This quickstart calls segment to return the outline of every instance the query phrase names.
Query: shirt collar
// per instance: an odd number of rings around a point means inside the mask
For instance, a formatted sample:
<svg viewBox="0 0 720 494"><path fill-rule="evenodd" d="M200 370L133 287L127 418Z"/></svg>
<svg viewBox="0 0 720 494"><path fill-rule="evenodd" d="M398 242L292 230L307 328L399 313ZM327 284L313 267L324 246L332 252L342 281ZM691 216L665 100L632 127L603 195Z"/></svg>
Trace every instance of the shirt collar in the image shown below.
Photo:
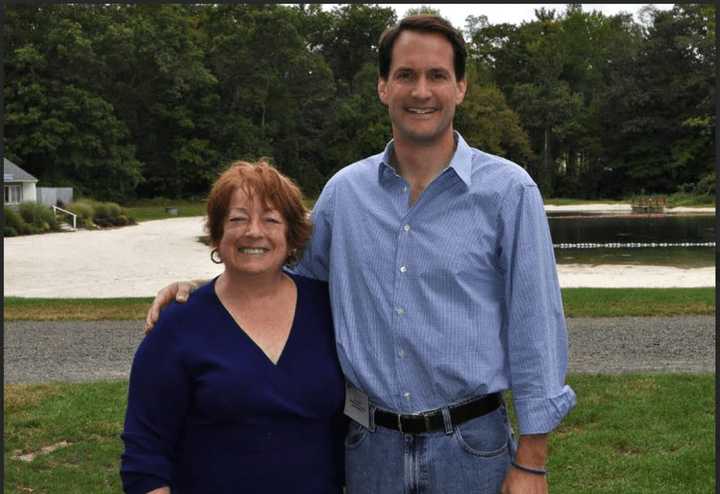
<svg viewBox="0 0 720 494"><path fill-rule="evenodd" d="M454 136L456 140L457 144L454 154L447 168L453 169L460 179L470 188L471 182L472 160L472 150L460 134L454 130ZM392 165L392 157L394 146L394 141L390 140L387 144L378 167L378 177L381 181L385 173L391 173L397 176L397 172Z"/></svg>

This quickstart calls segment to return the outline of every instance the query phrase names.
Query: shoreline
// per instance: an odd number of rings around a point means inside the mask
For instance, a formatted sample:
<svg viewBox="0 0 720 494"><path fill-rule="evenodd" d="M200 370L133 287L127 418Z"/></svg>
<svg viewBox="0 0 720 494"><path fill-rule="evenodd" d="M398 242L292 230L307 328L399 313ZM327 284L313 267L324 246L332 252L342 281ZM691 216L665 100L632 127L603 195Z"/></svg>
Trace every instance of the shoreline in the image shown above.
<svg viewBox="0 0 720 494"><path fill-rule="evenodd" d="M196 239L203 234L203 217L182 217L169 219L146 221L134 226L96 231L61 232L8 238L4 238L4 296L56 298L152 297L163 287L177 280L209 279L220 274L223 267L212 263L209 256L209 248ZM557 269L561 287L615 287L622 288L715 287L715 267L691 268L686 269L667 266L637 265L624 265L558 264ZM623 205L584 205L585 211L590 206L596 211L608 206ZM566 210L577 206L556 206Z"/></svg>

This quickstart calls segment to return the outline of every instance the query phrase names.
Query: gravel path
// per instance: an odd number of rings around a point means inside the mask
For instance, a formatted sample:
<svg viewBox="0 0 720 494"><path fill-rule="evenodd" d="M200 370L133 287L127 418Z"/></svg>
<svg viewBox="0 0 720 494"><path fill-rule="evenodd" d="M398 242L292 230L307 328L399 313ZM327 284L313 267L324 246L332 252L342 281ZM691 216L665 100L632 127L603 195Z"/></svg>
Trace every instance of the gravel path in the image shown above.
<svg viewBox="0 0 720 494"><path fill-rule="evenodd" d="M570 343L570 373L672 372L711 373L715 371L715 318L711 316L694 316L690 317L622 318L576 318L568 320ZM5 383L26 383L56 381L88 381L102 379L127 379L134 351L143 337L142 321L66 321L60 322L6 321L4 329L4 367Z"/></svg>

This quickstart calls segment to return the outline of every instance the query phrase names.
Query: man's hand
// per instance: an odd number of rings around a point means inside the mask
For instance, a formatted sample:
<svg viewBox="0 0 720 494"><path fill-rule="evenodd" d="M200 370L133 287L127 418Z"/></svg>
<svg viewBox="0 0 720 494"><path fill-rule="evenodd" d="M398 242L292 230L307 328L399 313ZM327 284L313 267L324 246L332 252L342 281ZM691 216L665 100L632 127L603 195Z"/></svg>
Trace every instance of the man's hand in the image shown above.
<svg viewBox="0 0 720 494"><path fill-rule="evenodd" d="M548 494L548 484L546 476L523 471L511 465L501 488L501 494ZM536 435L521 435L518 444L517 454L515 460L519 465L540 470L544 469L547 461L548 439L548 434L538 434Z"/></svg>
<svg viewBox="0 0 720 494"><path fill-rule="evenodd" d="M165 287L158 292L147 314L144 329L146 335L150 332L159 318L160 312L165 306L172 302L173 299L180 303L186 302L191 292L199 286L202 282L198 283L197 279L192 281L175 282Z"/></svg>
<svg viewBox="0 0 720 494"><path fill-rule="evenodd" d="M510 465L508 473L502 485L501 494L548 494L548 485L546 477L521 471Z"/></svg>

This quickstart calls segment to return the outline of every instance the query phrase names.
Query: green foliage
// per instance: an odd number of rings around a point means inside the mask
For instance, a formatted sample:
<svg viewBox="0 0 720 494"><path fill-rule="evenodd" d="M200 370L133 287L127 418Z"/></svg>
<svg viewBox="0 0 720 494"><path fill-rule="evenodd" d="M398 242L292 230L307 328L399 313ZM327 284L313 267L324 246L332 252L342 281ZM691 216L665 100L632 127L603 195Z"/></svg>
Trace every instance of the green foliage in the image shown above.
<svg viewBox="0 0 720 494"><path fill-rule="evenodd" d="M46 233L52 231L57 231L59 228L54 214L51 208L44 205L32 202L24 202L19 205L19 214L22 219L29 227L29 233Z"/></svg>
<svg viewBox="0 0 720 494"><path fill-rule="evenodd" d="M269 156L311 196L315 196L329 177L343 166L380 151L392 136L387 111L377 98L377 41L382 32L398 20L394 9L383 5L349 4L323 10L319 4L119 5L111 4L9 5L5 20L5 153L48 186L73 186L78 194L119 202L148 197L203 198L220 171L231 161ZM491 25L484 16L468 16L464 33L468 42L468 94L457 112L456 126L473 146L510 158L525 167L546 194L581 198L624 197L644 189L650 193L712 195L715 122L715 6L681 3L667 11L646 8L639 24L628 14L606 16L571 3L563 11L538 9L535 20L518 25ZM424 5L417 12L435 9Z"/></svg>
<svg viewBox="0 0 720 494"><path fill-rule="evenodd" d="M466 75L468 87L463 104L457 108L455 126L462 134L465 139L473 145L487 152L506 157L522 165L527 164L533 156L527 134L523 129L518 114L509 107L502 92L494 85L480 85L473 70Z"/></svg>
<svg viewBox="0 0 720 494"><path fill-rule="evenodd" d="M20 234L28 234L30 233L27 225L21 216L15 209L5 206L4 209L4 231L5 236L14 236Z"/></svg>
<svg viewBox="0 0 720 494"><path fill-rule="evenodd" d="M116 203L110 202L101 202L93 199L83 198L70 204L65 208L79 216L80 224L86 228L108 227L111 226L122 226L130 224L134 224L135 221L129 217L127 210Z"/></svg>
<svg viewBox="0 0 720 494"><path fill-rule="evenodd" d="M4 222L3 229L4 235L9 237L19 235L24 235L44 233L54 231L58 231L59 227L53 211L48 207L41 204L30 202L22 202L17 209L4 206Z"/></svg>

